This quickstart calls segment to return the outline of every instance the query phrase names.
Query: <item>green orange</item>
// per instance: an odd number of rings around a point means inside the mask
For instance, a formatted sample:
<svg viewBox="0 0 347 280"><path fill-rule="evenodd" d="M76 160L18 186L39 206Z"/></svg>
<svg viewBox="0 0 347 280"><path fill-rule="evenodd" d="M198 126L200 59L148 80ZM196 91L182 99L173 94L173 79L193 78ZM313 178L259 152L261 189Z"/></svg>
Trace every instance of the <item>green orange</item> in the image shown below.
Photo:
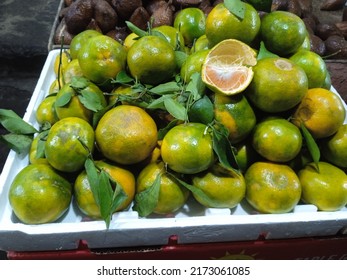
<svg viewBox="0 0 347 280"><path fill-rule="evenodd" d="M166 173L165 164L161 161L156 162L152 162L142 169L137 178L136 183L136 192L137 194L147 190L149 188L154 184L154 182L159 175L161 176L160 183L159 195L157 204L152 213L161 214L171 214L180 209L186 202L189 196L190 192L184 187L177 183L175 179Z"/></svg>
<svg viewBox="0 0 347 280"><path fill-rule="evenodd" d="M249 135L256 124L256 116L253 109L250 105L246 97L243 95L228 96L223 94L214 94L214 112L215 120L221 123L228 129L229 133L229 139L232 144L240 142L246 138Z"/></svg>
<svg viewBox="0 0 347 280"><path fill-rule="evenodd" d="M67 180L60 175L50 166L46 164L29 164L18 172L11 184L8 195L10 204L15 214L21 222L28 224L41 224L55 222L68 210L72 197L72 186Z"/></svg>
<svg viewBox="0 0 347 280"><path fill-rule="evenodd" d="M210 44L210 47L212 47L218 43L226 39L236 39L241 41L247 44L251 44L258 34L260 29L261 21L257 11L254 7L247 3L244 4L245 11L243 20L239 18L227 9L224 3L219 3L211 10L206 19L206 36Z"/></svg>
<svg viewBox="0 0 347 280"><path fill-rule="evenodd" d="M187 123L183 124L180 124L170 129L164 137L161 146L161 153L162 159L169 168L177 172L185 174L194 174L208 169L214 163L214 154L213 150L212 137L207 126L200 123Z"/></svg>
<svg viewBox="0 0 347 280"><path fill-rule="evenodd" d="M87 78L93 82L97 84L104 84L110 79L116 78L117 75L120 71L125 70L126 62L126 51L124 47L117 41L108 36L104 35L100 35L98 36L94 36L88 39L78 52L78 59L83 75Z"/></svg>
<svg viewBox="0 0 347 280"><path fill-rule="evenodd" d="M59 171L68 172L75 172L82 169L87 158L94 150L94 130L88 122L80 118L74 117L67 117L56 122L51 128L48 134L45 144L45 155L49 164Z"/></svg>
<svg viewBox="0 0 347 280"><path fill-rule="evenodd" d="M308 81L307 76L304 70L293 62L285 58L274 58L264 58L258 61L256 65L253 68L254 75L252 80L246 90L246 97L251 101L252 105L265 112L272 113L284 112L285 111L293 108L300 103L302 99L305 95L308 89Z"/></svg>
<svg viewBox="0 0 347 280"><path fill-rule="evenodd" d="M339 168L329 163L320 161L318 164L319 171L315 163L308 164L298 172L298 175L302 185L302 198L304 202L315 205L320 211L336 211L342 209L347 203L347 176L345 172Z"/></svg>
<svg viewBox="0 0 347 280"><path fill-rule="evenodd" d="M265 45L268 50L272 52L281 56L289 55L295 53L302 45L306 37L307 33L305 24L301 18L293 13L285 11L272 11L264 16L261 21L261 25L260 32L261 38Z"/></svg>
<svg viewBox="0 0 347 280"><path fill-rule="evenodd" d="M194 7L189 7L178 11L175 17L173 26L178 30L179 30L182 35L184 39L184 44L188 46L192 46L193 42L201 36L205 34L206 18L205 14L201 9Z"/></svg>
<svg viewBox="0 0 347 280"><path fill-rule="evenodd" d="M70 45L70 54L72 59L76 59L80 50L86 43L89 39L90 38L92 37L101 35L101 33L95 30L89 30L89 29L79 33L72 38Z"/></svg>

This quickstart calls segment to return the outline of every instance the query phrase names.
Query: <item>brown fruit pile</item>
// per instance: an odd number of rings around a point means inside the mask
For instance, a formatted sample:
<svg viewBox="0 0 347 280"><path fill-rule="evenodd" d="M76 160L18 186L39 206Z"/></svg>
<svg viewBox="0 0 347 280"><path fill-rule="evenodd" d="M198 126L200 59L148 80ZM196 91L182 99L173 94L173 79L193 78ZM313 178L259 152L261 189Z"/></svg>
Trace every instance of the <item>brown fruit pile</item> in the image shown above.
<svg viewBox="0 0 347 280"><path fill-rule="evenodd" d="M56 30L53 44L60 45L63 37L63 44L69 45L73 37L84 30L89 29L94 29L119 41L123 41L130 32L126 26L124 21L129 21L145 31L147 28L148 22L152 21L152 27L164 25L173 25L175 13L183 8L190 7L198 7L207 15L214 6L224 0L115 0L65 0L64 7L60 12L59 17L59 24ZM311 50L324 57L335 59L347 59L347 12L342 13L346 0L273 0L272 10L285 10L293 13L301 17L304 21L310 34ZM341 11L341 21L334 23L330 23L322 22L314 8L318 5L320 11Z"/></svg>
<svg viewBox="0 0 347 280"><path fill-rule="evenodd" d="M64 36L64 44L69 45L74 36L86 29L94 29L119 41L123 41L129 33L124 21L129 21L146 31L148 22L152 21L152 27L164 25L173 25L175 12L187 7L197 7L204 11L206 16L215 4L222 2L222 0L170 0L166 1L162 0L65 0L65 7L60 11L59 18L60 22L55 33L54 44L61 45L62 35Z"/></svg>

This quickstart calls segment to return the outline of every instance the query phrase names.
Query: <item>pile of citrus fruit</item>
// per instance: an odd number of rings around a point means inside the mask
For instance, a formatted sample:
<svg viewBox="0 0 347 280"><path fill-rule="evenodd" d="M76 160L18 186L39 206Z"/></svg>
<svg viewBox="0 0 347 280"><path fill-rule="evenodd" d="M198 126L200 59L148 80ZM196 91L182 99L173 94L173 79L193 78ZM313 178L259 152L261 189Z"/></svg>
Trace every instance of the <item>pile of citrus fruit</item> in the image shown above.
<svg viewBox="0 0 347 280"><path fill-rule="evenodd" d="M35 112L41 131L36 134L30 150L30 164L18 173L10 188L9 198L15 214L23 223L36 224L57 221L67 210L72 200L83 214L94 219L104 219L108 225L113 213L130 207L144 217L151 215L171 215L183 207L190 197L205 207L218 208L233 208L242 203L249 203L258 213L284 213L292 211L299 202L312 204L322 211L338 211L347 205L347 127L344 123L346 113L343 101L331 91L330 76L323 59L311 51L307 39L308 34L302 20L293 14L282 11L269 11L261 17L253 5L240 1L225 1L216 5L207 17L196 8L184 8L177 14L174 26L164 26L142 30L128 22L132 32L122 44L95 31L87 30L74 37L69 49L62 50L55 60L56 78L45 98Z"/></svg>

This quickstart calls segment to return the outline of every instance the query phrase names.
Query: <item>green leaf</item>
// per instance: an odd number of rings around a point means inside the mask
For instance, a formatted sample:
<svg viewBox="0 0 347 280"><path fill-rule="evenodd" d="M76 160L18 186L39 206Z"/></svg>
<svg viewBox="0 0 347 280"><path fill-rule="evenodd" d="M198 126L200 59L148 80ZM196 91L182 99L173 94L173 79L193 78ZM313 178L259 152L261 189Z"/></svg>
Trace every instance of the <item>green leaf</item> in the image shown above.
<svg viewBox="0 0 347 280"><path fill-rule="evenodd" d="M102 169L99 175L99 185L98 190L99 202L100 213L102 218L105 222L106 223L106 227L109 228L109 226L111 219L113 213L111 213L112 200L113 196L113 190L107 173L103 170Z"/></svg>
<svg viewBox="0 0 347 280"><path fill-rule="evenodd" d="M95 165L92 159L88 158L85 162L85 168L90 185L96 204L99 205L100 203L99 195L98 190L99 178L98 174L98 170Z"/></svg>
<svg viewBox="0 0 347 280"><path fill-rule="evenodd" d="M23 154L28 153L29 150L32 142L33 136L31 135L26 135L10 133L5 135L0 135L0 141L5 144L11 149L15 151L15 152L19 154Z"/></svg>
<svg viewBox="0 0 347 280"><path fill-rule="evenodd" d="M127 74L125 70L120 71L117 75L116 78L117 79L112 80L112 83L116 83L123 84L133 83L134 81L134 79L130 76Z"/></svg>
<svg viewBox="0 0 347 280"><path fill-rule="evenodd" d="M168 131L175 126L176 126L179 121L180 120L175 119L173 120L166 125L167 126L158 130L158 140L162 140Z"/></svg>
<svg viewBox="0 0 347 280"><path fill-rule="evenodd" d="M159 109L166 110L164 103L164 100L168 98L171 98L169 97L174 95L164 95L160 97L156 99L155 99L149 104L148 104L147 108L150 109Z"/></svg>
<svg viewBox="0 0 347 280"><path fill-rule="evenodd" d="M174 175L172 173L168 173L168 177L169 176L174 180L180 184L182 186L186 188L192 192L193 193L205 200L211 203L212 204L214 203L208 195L202 190L193 185L189 184L182 180L178 178Z"/></svg>
<svg viewBox="0 0 347 280"><path fill-rule="evenodd" d="M72 97L72 93L71 92L67 92L63 94L58 98L57 98L55 102L55 106L59 107L63 107L69 103Z"/></svg>
<svg viewBox="0 0 347 280"><path fill-rule="evenodd" d="M137 211L141 217L145 217L152 213L158 203L160 187L161 183L161 173L159 173L151 186L145 190L135 195L134 204L133 210Z"/></svg>
<svg viewBox="0 0 347 280"><path fill-rule="evenodd" d="M79 77L73 76L75 77L72 77L70 85L73 89L78 90L80 90L86 88L90 83L90 81L84 77Z"/></svg>
<svg viewBox="0 0 347 280"><path fill-rule="evenodd" d="M243 1L239 0L224 0L224 4L227 9L238 18L241 20L245 19L244 18L245 12L245 4Z"/></svg>
<svg viewBox="0 0 347 280"><path fill-rule="evenodd" d="M307 146L309 152L316 166L318 173L319 171L320 151L320 150L315 140L311 134L302 122L300 127Z"/></svg>
<svg viewBox="0 0 347 280"><path fill-rule="evenodd" d="M165 99L164 100L164 104L166 109L174 118L185 121L186 119L187 121L187 115L186 108L180 103L174 99L172 98L167 98Z"/></svg>
<svg viewBox="0 0 347 280"><path fill-rule="evenodd" d="M191 76L190 81L187 85L186 90L186 91L190 92L193 96L193 101L195 101L201 98L204 94L205 89L205 85L202 81L201 74L197 72Z"/></svg>
<svg viewBox="0 0 347 280"><path fill-rule="evenodd" d="M103 109L103 107L102 102L97 94L86 89L82 89L80 92L80 96L79 94L78 97L81 103L88 109L94 112L96 112L102 109Z"/></svg>
<svg viewBox="0 0 347 280"><path fill-rule="evenodd" d="M219 126L219 128L213 127L212 126L213 144L213 149L215 152L218 158L220 163L227 168L230 168L236 171L236 172L240 172L239 168L234 151L234 149L231 144L228 138L228 130L223 126Z"/></svg>
<svg viewBox="0 0 347 280"><path fill-rule="evenodd" d="M275 58L279 57L279 56L267 50L263 41L261 41L260 44L259 52L258 53L257 60L260 60L264 58Z"/></svg>
<svg viewBox="0 0 347 280"><path fill-rule="evenodd" d="M164 83L154 87L150 89L150 92L158 95L162 95L172 93L174 93L180 90L181 88L177 82L172 81L170 82Z"/></svg>
<svg viewBox="0 0 347 280"><path fill-rule="evenodd" d="M123 187L117 182L115 181L109 176L109 180L115 185L115 190L114 188L113 194L111 206L110 211L112 213L114 213L118 207L122 205L124 201L128 198L128 196L124 191Z"/></svg>
<svg viewBox="0 0 347 280"><path fill-rule="evenodd" d="M35 128L28 123L26 122L20 117L12 110L4 109L0 109L0 122L3 127L8 131L15 134L33 134L37 132L38 132Z"/></svg>
<svg viewBox="0 0 347 280"><path fill-rule="evenodd" d="M149 35L148 32L145 31L139 28L131 22L129 21L125 21L126 24L129 29L133 32L140 37L146 36Z"/></svg>

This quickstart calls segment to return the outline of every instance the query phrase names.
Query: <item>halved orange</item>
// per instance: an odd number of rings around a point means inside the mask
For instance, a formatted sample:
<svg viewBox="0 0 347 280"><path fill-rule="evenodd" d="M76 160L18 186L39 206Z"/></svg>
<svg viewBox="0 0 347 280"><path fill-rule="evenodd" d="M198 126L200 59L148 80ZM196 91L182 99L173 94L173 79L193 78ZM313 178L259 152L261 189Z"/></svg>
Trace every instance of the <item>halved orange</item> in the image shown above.
<svg viewBox="0 0 347 280"><path fill-rule="evenodd" d="M257 62L256 55L256 51L246 44L236 39L229 39L222 41L212 48L208 54L202 66L202 71L201 73L203 82L213 91L229 95L233 95L242 92L250 83L254 74L252 68Z"/></svg>

